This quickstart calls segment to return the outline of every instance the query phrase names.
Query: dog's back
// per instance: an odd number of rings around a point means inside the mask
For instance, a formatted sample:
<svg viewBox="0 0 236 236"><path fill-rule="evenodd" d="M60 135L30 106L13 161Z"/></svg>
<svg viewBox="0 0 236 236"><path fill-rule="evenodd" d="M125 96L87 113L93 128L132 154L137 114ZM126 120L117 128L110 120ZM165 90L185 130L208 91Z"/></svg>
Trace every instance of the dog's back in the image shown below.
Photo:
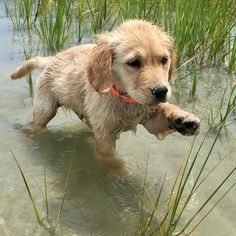
<svg viewBox="0 0 236 236"><path fill-rule="evenodd" d="M60 58L64 58L64 57L70 60L76 59L80 60L80 64L84 64L84 58L86 58L88 53L90 53L90 52L95 45L93 44L88 44L86 45L76 46L57 54L54 56L43 57L39 56L31 58L32 59L27 60L20 66L11 74L11 79L15 80L21 78L25 76L31 72L36 69L41 69L41 70L45 69L47 65L51 62L54 57Z"/></svg>

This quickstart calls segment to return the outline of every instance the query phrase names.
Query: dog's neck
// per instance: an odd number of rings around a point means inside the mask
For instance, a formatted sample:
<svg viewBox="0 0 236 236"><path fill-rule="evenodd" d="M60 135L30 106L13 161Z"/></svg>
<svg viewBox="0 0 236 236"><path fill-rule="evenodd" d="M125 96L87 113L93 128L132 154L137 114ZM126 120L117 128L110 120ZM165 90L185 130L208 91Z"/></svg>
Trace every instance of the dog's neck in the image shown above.
<svg viewBox="0 0 236 236"><path fill-rule="evenodd" d="M114 84L111 89L112 94L120 98L122 102L130 104L135 103L137 103L137 101L130 97L129 97L127 93L122 92L117 88L116 87Z"/></svg>

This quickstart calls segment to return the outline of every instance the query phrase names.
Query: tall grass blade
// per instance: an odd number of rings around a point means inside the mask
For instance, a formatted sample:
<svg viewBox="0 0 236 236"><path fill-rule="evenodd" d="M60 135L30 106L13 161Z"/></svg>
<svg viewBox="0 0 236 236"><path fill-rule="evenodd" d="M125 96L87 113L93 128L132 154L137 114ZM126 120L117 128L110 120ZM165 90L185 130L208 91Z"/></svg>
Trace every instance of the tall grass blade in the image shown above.
<svg viewBox="0 0 236 236"><path fill-rule="evenodd" d="M45 204L46 210L47 220L49 217L49 210L48 197L47 186L46 171L45 160L44 162L44 188L45 200Z"/></svg>
<svg viewBox="0 0 236 236"><path fill-rule="evenodd" d="M150 226L153 219L154 214L156 210L161 196L163 189L166 177L166 175L165 175L162 182L161 187L160 189L154 205L152 210L148 218L145 226L141 234L142 235L146 235L146 233L148 230Z"/></svg>
<svg viewBox="0 0 236 236"><path fill-rule="evenodd" d="M57 218L56 222L56 226L58 225L61 217L63 207L67 191L68 187L69 180L71 171L72 161L71 159L70 161L67 174L66 181L63 194L61 204L59 209Z"/></svg>
<svg viewBox="0 0 236 236"><path fill-rule="evenodd" d="M235 168L233 168L231 172L227 175L221 183L213 192L202 205L199 209L191 218L187 223L183 229L177 234L175 235L181 235L187 228L190 224L195 218L204 208L215 195L219 190L225 183L234 172L236 170L236 166ZM231 189L236 183L235 183L228 189ZM224 195L223 196L229 191L230 190L226 191Z"/></svg>
<svg viewBox="0 0 236 236"><path fill-rule="evenodd" d="M28 76L27 74L26 82L27 81L29 89L29 96L32 97L33 97L33 82L31 73L30 72ZM26 50L24 47L24 54L25 60L28 60L31 56Z"/></svg>
<svg viewBox="0 0 236 236"><path fill-rule="evenodd" d="M27 190L27 192L30 198L31 202L33 206L34 212L36 216L38 223L41 223L42 221L42 219L37 207L36 206L35 202L30 189L28 183L22 170L15 156L11 150L11 153L20 172L24 182L25 186Z"/></svg>
<svg viewBox="0 0 236 236"><path fill-rule="evenodd" d="M146 161L146 165L145 170L143 184L143 189L141 197L141 212L144 212L144 200L145 192L145 188L147 177L147 172L148 166L150 155L150 153L149 153ZM140 220L140 224L141 226L144 221L144 215L142 215Z"/></svg>
<svg viewBox="0 0 236 236"><path fill-rule="evenodd" d="M230 156L229 154L231 153L228 154L221 160L207 173L203 179L202 177L202 179L199 183L195 188L192 194L194 194L197 190L206 180L210 175L212 173Z"/></svg>
<svg viewBox="0 0 236 236"><path fill-rule="evenodd" d="M211 212L211 211L215 209L215 208L225 197L229 192L230 191L234 188L232 187L235 187L236 183L236 182L232 184L228 189L217 201L204 216L192 229L189 233L186 234L188 235L192 235L193 231L197 230L196 229L205 219Z"/></svg>

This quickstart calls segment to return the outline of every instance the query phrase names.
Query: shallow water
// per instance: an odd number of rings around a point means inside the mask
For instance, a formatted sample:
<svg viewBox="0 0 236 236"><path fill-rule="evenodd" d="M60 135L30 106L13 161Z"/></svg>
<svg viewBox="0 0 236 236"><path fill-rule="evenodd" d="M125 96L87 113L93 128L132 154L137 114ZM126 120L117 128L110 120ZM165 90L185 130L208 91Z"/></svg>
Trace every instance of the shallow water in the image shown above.
<svg viewBox="0 0 236 236"><path fill-rule="evenodd" d="M142 127L138 127L136 136L130 132L122 134L118 144L118 151L126 161L129 168L135 172L134 176L127 178L121 178L114 176L108 177L95 158L94 140L91 131L72 113L66 113L61 110L55 119L50 122L47 131L33 137L27 137L20 131L20 126L31 121L32 100L29 96L28 86L25 79L10 81L10 72L24 60L23 48L27 47L27 43L22 42L22 38L14 34L10 22L0 9L0 66L1 70L0 81L0 190L0 235L8 236L13 235L51 235L48 231L37 223L33 209L20 173L12 156L11 151L16 156L28 181L33 196L42 216L46 216L46 211L44 195L44 169L46 173L49 208L49 217L55 225L62 199L70 163L72 163L65 200L60 221L55 235L137 235L137 230L142 213L141 200L143 193L143 181L145 174L145 167L149 156L147 172L146 187L150 195L154 199L160 187L163 176L167 175L163 199L168 196L168 192L183 158L193 138L175 134L168 136L162 143L145 131ZM200 71L196 98L192 99L188 92L191 85L191 78L180 80L181 75L177 74L177 78L172 85L173 91L172 102L202 118L201 130L197 140L196 149L205 133L208 126L208 119L211 105L215 111L220 102L225 86L231 87L235 82L235 75L228 76L223 68L214 68ZM230 154L226 160L205 182L190 203L183 220L187 220L216 186L236 164L236 125L235 116L231 115L223 132L206 167L205 173L211 170L225 155ZM229 236L236 235L236 205L235 200L236 190L235 187L198 228L194 234L198 236L206 235L211 236ZM216 134L212 132L204 146L200 156L200 163L207 152ZM210 202L209 207L213 206L219 197L236 179L235 174L226 184L217 196ZM188 186L191 186L198 166L190 178ZM151 204L146 200L145 209ZM34 84L38 75L34 73Z"/></svg>

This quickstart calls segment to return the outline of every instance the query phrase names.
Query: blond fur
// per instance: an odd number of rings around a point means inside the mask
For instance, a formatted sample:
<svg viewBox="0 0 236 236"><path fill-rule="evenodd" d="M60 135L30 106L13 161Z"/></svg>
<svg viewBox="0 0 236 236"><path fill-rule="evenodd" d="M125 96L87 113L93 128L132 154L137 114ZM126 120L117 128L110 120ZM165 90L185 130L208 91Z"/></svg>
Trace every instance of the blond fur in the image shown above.
<svg viewBox="0 0 236 236"><path fill-rule="evenodd" d="M124 166L115 149L116 141L122 131L135 130L138 124L142 124L151 133L162 139L168 134L177 130L183 133L183 128L187 134L194 134L199 123L199 119L175 106L167 103L157 103L150 90L160 85L168 87L167 99L170 95L170 87L168 82L175 71L176 58L174 45L172 39L158 27L141 20L131 20L124 23L115 30L98 36L98 43L76 46L50 57L36 57L27 61L11 75L11 79L17 79L37 68L44 69L38 81L34 101L32 131L43 129L55 115L59 106L63 106L72 110L92 129L96 140L98 154L107 166L114 169L121 174L124 170ZM118 97L113 95L109 89L114 85L122 91L136 100L138 102L131 104L126 104ZM126 63L134 58L139 58L142 63L142 68L132 68ZM163 65L159 62L163 56L168 58L167 64ZM194 123L190 128L184 125ZM175 123L177 119L181 120L180 124Z"/></svg>

